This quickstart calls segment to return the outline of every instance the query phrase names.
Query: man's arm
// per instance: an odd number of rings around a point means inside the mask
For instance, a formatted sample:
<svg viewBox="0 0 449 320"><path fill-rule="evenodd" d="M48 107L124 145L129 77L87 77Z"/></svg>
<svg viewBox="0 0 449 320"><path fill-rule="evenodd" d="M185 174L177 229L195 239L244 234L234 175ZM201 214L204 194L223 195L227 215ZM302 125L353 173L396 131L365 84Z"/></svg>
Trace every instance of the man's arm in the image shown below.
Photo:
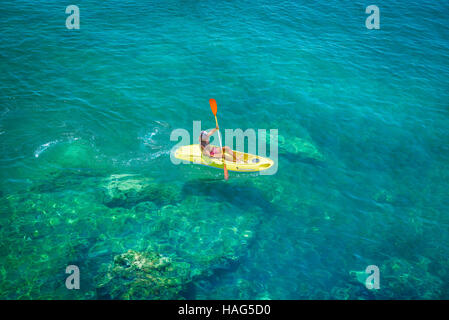
<svg viewBox="0 0 449 320"><path fill-rule="evenodd" d="M218 127L217 127L213 129L208 133L208 137L212 136L218 129Z"/></svg>
<svg viewBox="0 0 449 320"><path fill-rule="evenodd" d="M209 148L204 148L202 152L204 156L205 155L209 157L211 157L210 152L208 149Z"/></svg>

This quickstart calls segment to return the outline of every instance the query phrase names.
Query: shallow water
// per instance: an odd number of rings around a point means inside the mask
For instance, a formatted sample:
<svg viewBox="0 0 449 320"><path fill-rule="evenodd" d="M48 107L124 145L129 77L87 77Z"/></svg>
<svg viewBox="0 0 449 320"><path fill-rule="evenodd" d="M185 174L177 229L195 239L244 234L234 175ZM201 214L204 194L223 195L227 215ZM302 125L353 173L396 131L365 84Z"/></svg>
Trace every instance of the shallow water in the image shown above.
<svg viewBox="0 0 449 320"><path fill-rule="evenodd" d="M80 30L65 29L65 6L51 1L1 1L0 93L0 299L188 298L199 299L449 299L449 103L449 4L429 1L382 1L380 30L365 29L365 7L373 3L331 1L308 3L295 1L244 3L240 1L211 1L109 1L105 3L82 1ZM278 129L280 136L278 171L272 176L232 173L229 182L223 182L221 171L201 166L172 164L170 134L176 127L192 131L192 121L200 120L204 129L215 126L207 101L211 98L218 100L220 128ZM158 291L132 291L133 284L123 283L113 259L129 250L157 253L171 260L180 289L169 286L166 274L159 275ZM380 267L380 290L367 290L353 272L364 271L369 264ZM81 270L81 290L65 289L65 266L75 263ZM118 279L103 287L106 279ZM118 293L110 289L115 286L123 289Z"/></svg>

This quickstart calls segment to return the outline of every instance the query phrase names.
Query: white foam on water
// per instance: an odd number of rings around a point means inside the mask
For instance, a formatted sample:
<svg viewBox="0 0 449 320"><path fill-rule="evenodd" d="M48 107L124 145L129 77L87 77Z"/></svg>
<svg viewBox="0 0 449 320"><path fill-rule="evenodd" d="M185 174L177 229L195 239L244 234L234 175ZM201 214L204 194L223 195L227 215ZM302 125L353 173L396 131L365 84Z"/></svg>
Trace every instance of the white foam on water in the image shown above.
<svg viewBox="0 0 449 320"><path fill-rule="evenodd" d="M50 147L60 142L59 138L58 140L51 141L41 145L41 146L38 147L34 153L35 158L37 158L46 150Z"/></svg>
<svg viewBox="0 0 449 320"><path fill-rule="evenodd" d="M154 136L158 134L159 130L159 128L157 127L155 127L152 132L151 132L147 134L143 137L138 137L139 140L142 140L144 145L151 147L151 148L158 147L157 144L153 139Z"/></svg>
<svg viewBox="0 0 449 320"><path fill-rule="evenodd" d="M132 162L145 162L149 161L154 160L161 157L165 155L169 155L170 154L170 150L161 150L154 153L147 154L146 156L133 158L126 161L126 165L130 166Z"/></svg>
<svg viewBox="0 0 449 320"><path fill-rule="evenodd" d="M45 143L38 147L34 153L34 157L37 158L45 151L49 148L61 142L63 142L63 140L59 139ZM80 139L79 137L70 137L66 140L69 142L76 141Z"/></svg>

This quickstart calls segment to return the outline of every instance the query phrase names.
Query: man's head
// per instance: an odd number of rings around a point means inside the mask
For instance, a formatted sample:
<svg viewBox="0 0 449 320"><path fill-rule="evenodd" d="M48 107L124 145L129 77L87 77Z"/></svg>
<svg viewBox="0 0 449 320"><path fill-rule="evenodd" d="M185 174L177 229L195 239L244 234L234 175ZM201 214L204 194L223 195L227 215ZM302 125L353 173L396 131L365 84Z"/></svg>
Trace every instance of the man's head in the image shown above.
<svg viewBox="0 0 449 320"><path fill-rule="evenodd" d="M209 141L209 137L207 131L201 131L200 136L200 140L203 141L207 142Z"/></svg>

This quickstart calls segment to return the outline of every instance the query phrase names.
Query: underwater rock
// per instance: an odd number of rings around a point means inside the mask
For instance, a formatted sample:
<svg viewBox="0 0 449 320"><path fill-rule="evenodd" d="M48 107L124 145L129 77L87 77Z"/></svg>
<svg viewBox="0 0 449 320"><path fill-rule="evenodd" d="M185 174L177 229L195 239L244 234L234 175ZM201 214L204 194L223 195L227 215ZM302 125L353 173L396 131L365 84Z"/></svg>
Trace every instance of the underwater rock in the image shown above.
<svg viewBox="0 0 449 320"><path fill-rule="evenodd" d="M153 179L131 174L122 174L120 175L112 175L103 181L102 187L104 191L103 203L109 207L119 207L130 208L141 202L150 201L158 205L161 205L178 202L180 196L180 192L177 188L170 184L156 183Z"/></svg>
<svg viewBox="0 0 449 320"><path fill-rule="evenodd" d="M267 300L271 300L270 295L266 291L261 294L258 289L258 285L253 281L239 278L231 282L223 282L210 287L200 288L200 299L230 299L247 300L254 299Z"/></svg>
<svg viewBox="0 0 449 320"><path fill-rule="evenodd" d="M278 138L279 147L279 151L281 154L284 153L296 155L306 158L312 159L318 161L324 161L324 155L318 150L316 146L309 141L305 139L294 136L289 136L287 140L281 135L279 135Z"/></svg>
<svg viewBox="0 0 449 320"><path fill-rule="evenodd" d="M408 260L398 258L394 257L386 261L380 268L380 286L382 290L375 291L374 294L384 299L399 299L403 298L412 299L439 299L442 295L442 293L446 284L438 277L429 272L428 267L430 260L424 257L415 263L412 263Z"/></svg>
<svg viewBox="0 0 449 320"><path fill-rule="evenodd" d="M212 274L217 269L227 269L233 266L245 254L247 246L251 240L255 226L259 221L253 210L244 213L237 208L226 203L209 202L204 197L190 196L177 205L168 205L161 208L159 220L152 227L148 237L177 250L177 254L185 261L189 262L194 269L198 269L200 273Z"/></svg>
<svg viewBox="0 0 449 320"><path fill-rule="evenodd" d="M351 277L358 282L364 285L366 284L367 277L370 275L365 272L366 271L350 271L349 273Z"/></svg>
<svg viewBox="0 0 449 320"><path fill-rule="evenodd" d="M121 299L156 299L165 300L178 299L182 298L181 292L185 289L187 284L191 281L190 272L190 264L181 262L175 262L171 259L155 252L140 252L129 250L125 253L115 256L114 261L105 277L100 280L97 289L98 298Z"/></svg>
<svg viewBox="0 0 449 320"><path fill-rule="evenodd" d="M383 203L393 203L394 199L392 193L384 189L380 190L375 194L373 198L376 202Z"/></svg>
<svg viewBox="0 0 449 320"><path fill-rule="evenodd" d="M157 210L158 209L157 205L153 202L149 201L148 201L139 202L139 203L133 207L133 211L137 213L144 213L153 212Z"/></svg>
<svg viewBox="0 0 449 320"><path fill-rule="evenodd" d="M361 284L358 288L354 288L345 291L350 295L350 299L358 298L369 293L369 298L384 299L438 299L442 294L445 285L441 278L436 276L429 272L428 267L430 260L422 256L419 261L413 263L407 260L394 257L383 263L380 267L380 290L368 290L365 286L366 280L369 275L362 271L350 271L350 275L352 279ZM365 292L359 290L363 288ZM339 290L343 290L341 287Z"/></svg>
<svg viewBox="0 0 449 320"><path fill-rule="evenodd" d="M68 179L63 174L54 176L53 181L43 186L39 183L33 185L30 193L17 193L2 197L0 203L9 214L1 217L0 235L6 240L0 246L0 264L8 267L0 271L1 289L0 298L37 298L55 296L53 287L65 280L54 277L61 265L67 265L67 260L90 270L84 273L85 293L66 290L57 293L61 299L71 299L84 296L87 291L92 298L137 299L174 299L183 298L185 286L198 279L208 283L217 270L232 270L246 253L260 219L261 209L257 207L242 207L240 198L233 203L196 189L194 194L183 193L182 201L178 201L180 189L137 175L116 175L105 178L94 175L83 175L76 179L73 172ZM47 286L30 280L29 274L49 282L53 286ZM176 257L176 263L172 260L159 264L153 261L164 261L163 257ZM104 261L110 261L115 255L119 255L114 263L109 266ZM242 185L241 199L248 195ZM96 280L99 274L102 279L98 288ZM135 253L121 254L131 249ZM44 271L49 274L40 278ZM12 252L11 248L21 248ZM13 282L6 279L18 279Z"/></svg>
<svg viewBox="0 0 449 320"><path fill-rule="evenodd" d="M204 197L193 196L185 199L178 205L165 205L154 215L154 219L145 226L148 231L144 237L151 240L151 244L145 253L131 250L121 255L116 256L105 277L101 280L97 291L99 298L126 299L178 299L183 298L183 291L190 282L205 281L218 270L229 270L239 262L254 234L254 227L259 221L251 211L244 214L236 208L225 204L207 201ZM165 257L176 255L176 262Z"/></svg>
<svg viewBox="0 0 449 320"><path fill-rule="evenodd" d="M128 174L122 174L120 175L112 175L106 179L102 186L104 189L104 197L103 202L107 205L111 207L124 205L127 202L133 202L137 203L137 200L142 197L141 193L145 188L149 186L151 180L147 178L143 178L136 175Z"/></svg>
<svg viewBox="0 0 449 320"><path fill-rule="evenodd" d="M65 289L56 294L53 285L59 288L64 281L64 274L55 278L60 272L61 265L66 265L72 263L79 265L86 261L90 263L106 252L107 246L101 247L97 234L101 231L115 238L121 236L115 230L117 225L111 218L112 209L106 208L103 204L95 202L95 198L87 193L72 192L68 186L65 191L38 193L24 193L12 194L5 199L5 207L10 208L9 214L4 216L4 223L0 229L0 236L4 239L0 251L6 250L0 256L0 265L6 265L6 279L16 279L12 281L0 282L0 298L16 299L23 297L38 299L44 296L58 297L62 299L73 299L84 294ZM91 274L85 273L85 289L92 285L90 280ZM35 274L37 281L32 281Z"/></svg>
<svg viewBox="0 0 449 320"><path fill-rule="evenodd" d="M354 299L352 298L351 297L352 289L348 287L333 287L331 291L331 297L332 295L333 299L341 300L345 300Z"/></svg>

